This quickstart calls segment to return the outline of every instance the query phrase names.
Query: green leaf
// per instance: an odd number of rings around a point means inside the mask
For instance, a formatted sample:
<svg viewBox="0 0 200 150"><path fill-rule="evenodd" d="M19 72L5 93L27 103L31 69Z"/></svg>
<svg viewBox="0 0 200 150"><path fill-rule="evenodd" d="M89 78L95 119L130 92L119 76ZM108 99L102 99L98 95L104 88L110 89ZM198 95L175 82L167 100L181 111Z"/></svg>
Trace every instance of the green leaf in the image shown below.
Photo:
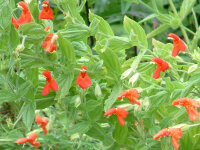
<svg viewBox="0 0 200 150"><path fill-rule="evenodd" d="M117 123L113 132L113 138L115 139L117 143L122 144L126 141L128 132L128 129L126 125L123 126L123 127L118 123Z"/></svg>
<svg viewBox="0 0 200 150"><path fill-rule="evenodd" d="M47 32L43 30L45 29L39 24L33 23L25 23L25 24L20 26L19 29L19 31L22 36L26 36L26 41L32 43L37 43L43 41L44 41L45 37L47 36Z"/></svg>
<svg viewBox="0 0 200 150"><path fill-rule="evenodd" d="M0 29L4 30L8 28L11 24L12 11L10 5L11 5L9 0L4 1L2 0L0 3Z"/></svg>
<svg viewBox="0 0 200 150"><path fill-rule="evenodd" d="M120 75L121 73L121 66L118 58L116 54L111 50L107 49L108 50L104 50L106 51L102 53L103 52L100 52L98 53L100 57L103 61L103 63L106 67L108 71L111 71L109 72L116 75Z"/></svg>
<svg viewBox="0 0 200 150"><path fill-rule="evenodd" d="M89 118L93 121L98 121L102 116L103 118L103 106L99 106L95 107L94 105L94 109L92 111L88 112Z"/></svg>
<svg viewBox="0 0 200 150"><path fill-rule="evenodd" d="M150 111L153 111L158 107L163 104L168 100L170 95L169 94L169 93L165 91L161 91L156 94L149 97L150 99L150 103L151 103L150 107Z"/></svg>
<svg viewBox="0 0 200 150"><path fill-rule="evenodd" d="M39 83L38 78L38 72L39 74L38 68L30 68L32 69L28 70L27 78L31 81L33 86L36 87L37 87Z"/></svg>
<svg viewBox="0 0 200 150"><path fill-rule="evenodd" d="M2 90L1 88L0 93L0 103L13 101L16 100L16 96L13 92L6 90Z"/></svg>
<svg viewBox="0 0 200 150"><path fill-rule="evenodd" d="M38 22L42 19L38 19L40 18L38 17L40 12L39 9L38 5L38 1L36 0L30 0L29 3L29 8L33 18L34 18L35 22Z"/></svg>
<svg viewBox="0 0 200 150"><path fill-rule="evenodd" d="M174 29L178 28L181 22L179 18L172 14L158 14L157 17L159 20L160 21L164 24L166 24L170 26L170 27Z"/></svg>
<svg viewBox="0 0 200 150"><path fill-rule="evenodd" d="M20 39L18 34L14 26L11 26L10 39L10 44L13 49L16 49L18 44L20 44Z"/></svg>
<svg viewBox="0 0 200 150"><path fill-rule="evenodd" d="M170 26L166 24L163 24L161 25L157 28L151 32L147 35L147 38L151 38L161 33L169 28Z"/></svg>
<svg viewBox="0 0 200 150"><path fill-rule="evenodd" d="M35 117L35 104L33 103L25 103L24 107L22 107L20 111L22 115L22 118L23 122L28 129L30 130L30 129Z"/></svg>
<svg viewBox="0 0 200 150"><path fill-rule="evenodd" d="M55 92L51 92L47 95L46 96L42 95L41 96L41 91L40 89L35 97L36 105L36 109L44 109L56 103L55 99L54 101L55 96Z"/></svg>
<svg viewBox="0 0 200 150"><path fill-rule="evenodd" d="M91 127L86 134L89 136L93 138L98 139L102 141L104 140L104 137L106 133L105 133L104 129L100 126L99 125L98 123L93 123Z"/></svg>
<svg viewBox="0 0 200 150"><path fill-rule="evenodd" d="M87 132L90 128L90 126L89 122L85 121L75 124L70 130L69 133L71 135L77 133L82 133L82 134Z"/></svg>
<svg viewBox="0 0 200 150"><path fill-rule="evenodd" d="M56 99L60 100L61 99L65 97L68 93L70 88L71 88L72 82L74 78L74 74L72 73L64 74L64 73L60 75L56 81L57 81L59 89L57 93L56 94Z"/></svg>
<svg viewBox="0 0 200 150"><path fill-rule="evenodd" d="M180 10L180 15L182 20L183 19L189 14L192 9L192 8L196 2L196 0L184 0L182 3Z"/></svg>
<svg viewBox="0 0 200 150"><path fill-rule="evenodd" d="M58 40L60 48L62 51L62 56L67 59L68 62L66 63L69 63L74 64L75 62L75 55L73 46L70 41L69 41L66 39L60 34L57 35L59 35L59 39Z"/></svg>
<svg viewBox="0 0 200 150"><path fill-rule="evenodd" d="M71 41L87 41L87 39L90 35L90 28L87 26L83 24L70 24L67 29L59 30L59 33L65 38Z"/></svg>
<svg viewBox="0 0 200 150"><path fill-rule="evenodd" d="M147 49L148 45L146 34L144 30L138 23L131 19L126 16L124 18L124 28L126 32L130 35L131 31L135 33L133 34L136 34L140 43L140 44L144 46L145 49L146 47Z"/></svg>
<svg viewBox="0 0 200 150"><path fill-rule="evenodd" d="M90 12L89 15L89 19L91 23L93 20L94 19L101 21L99 22L98 31L111 36L114 36L114 34L109 24L101 17L94 14Z"/></svg>
<svg viewBox="0 0 200 150"><path fill-rule="evenodd" d="M106 111L111 108L113 104L114 104L116 100L118 95L120 94L121 90L121 85L117 85L120 83L116 84L113 88L111 93L107 100L105 102L104 110Z"/></svg>
<svg viewBox="0 0 200 150"><path fill-rule="evenodd" d="M91 35L95 35L97 31L100 21L99 19L95 18L94 18L90 24L90 27L89 25Z"/></svg>

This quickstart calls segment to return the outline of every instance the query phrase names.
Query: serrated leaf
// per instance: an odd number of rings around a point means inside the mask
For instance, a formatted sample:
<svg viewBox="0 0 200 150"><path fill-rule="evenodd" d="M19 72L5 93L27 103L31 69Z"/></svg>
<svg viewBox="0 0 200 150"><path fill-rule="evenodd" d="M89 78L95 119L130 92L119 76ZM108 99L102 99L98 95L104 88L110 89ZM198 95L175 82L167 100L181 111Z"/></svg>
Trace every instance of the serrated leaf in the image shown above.
<svg viewBox="0 0 200 150"><path fill-rule="evenodd" d="M85 121L75 124L70 130L69 133L71 135L77 133L82 133L82 134L87 132L90 128L90 126L89 122Z"/></svg>
<svg viewBox="0 0 200 150"><path fill-rule="evenodd" d="M10 5L11 5L9 0L5 1L0 2L0 28L3 30L7 29L11 24L12 11L10 7Z"/></svg>
<svg viewBox="0 0 200 150"><path fill-rule="evenodd" d="M60 99L59 100L65 97L68 93L70 88L71 88L72 82L74 78L74 74L73 73L69 73L67 74L61 74L56 81L57 81L59 89L56 95L56 99Z"/></svg>
<svg viewBox="0 0 200 150"><path fill-rule="evenodd" d="M196 0L184 0L182 3L180 10L180 13L181 19L184 19L189 13L192 9L192 8L196 2Z"/></svg>
<svg viewBox="0 0 200 150"><path fill-rule="evenodd" d="M114 36L114 34L109 24L101 17L94 14L90 12L89 15L89 19L91 23L93 19L97 19L101 22L99 22L98 31L103 33L106 34L111 35L109 36Z"/></svg>
<svg viewBox="0 0 200 150"><path fill-rule="evenodd" d="M116 141L117 143L122 144L126 141L128 132L128 129L126 125L125 125L122 127L117 121L115 128L113 132L113 137Z"/></svg>
<svg viewBox="0 0 200 150"><path fill-rule="evenodd" d="M132 30L134 33L135 34L136 34L141 45L143 45L144 48L147 48L148 46L148 44L146 34L144 30L138 23L131 19L125 16L124 19L124 28L127 33L130 34Z"/></svg>
<svg viewBox="0 0 200 150"><path fill-rule="evenodd" d="M107 49L108 50L104 50L106 51L102 53L103 52L100 52L98 53L100 57L103 61L103 63L106 67L109 72L116 75L120 75L121 71L121 66L118 58L116 54L111 50Z"/></svg>
<svg viewBox="0 0 200 150"><path fill-rule="evenodd" d="M0 93L0 103L6 102L10 102L16 100L16 96L13 92L6 90L2 90L1 88Z"/></svg>
<svg viewBox="0 0 200 150"><path fill-rule="evenodd" d="M28 129L30 130L30 129L35 117L35 104L33 103L25 103L25 106L21 108L23 109L19 111L22 112L22 118L23 122Z"/></svg>
<svg viewBox="0 0 200 150"><path fill-rule="evenodd" d="M67 29L59 30L59 33L65 38L71 41L86 41L87 39L90 35L90 30L89 32L90 28L89 27L83 24L72 24L70 25L69 25Z"/></svg>
<svg viewBox="0 0 200 150"><path fill-rule="evenodd" d="M62 51L62 56L67 59L67 63L69 63L74 64L75 62L75 55L73 46L70 41L69 41L66 39L60 34L57 35L59 35L59 39L58 40L60 48Z"/></svg>
<svg viewBox="0 0 200 150"><path fill-rule="evenodd" d="M111 93L107 100L105 102L104 110L106 111L111 108L114 103L116 100L118 95L120 94L121 90L121 86L117 84L113 87L113 88Z"/></svg>
<svg viewBox="0 0 200 150"><path fill-rule="evenodd" d="M39 25L41 24L33 23L25 23L25 24L20 26L19 29L19 33L20 31L21 35L26 36L26 41L32 43L37 43L43 41L44 41L45 37L46 39L47 34L46 30L45 32L43 26Z"/></svg>

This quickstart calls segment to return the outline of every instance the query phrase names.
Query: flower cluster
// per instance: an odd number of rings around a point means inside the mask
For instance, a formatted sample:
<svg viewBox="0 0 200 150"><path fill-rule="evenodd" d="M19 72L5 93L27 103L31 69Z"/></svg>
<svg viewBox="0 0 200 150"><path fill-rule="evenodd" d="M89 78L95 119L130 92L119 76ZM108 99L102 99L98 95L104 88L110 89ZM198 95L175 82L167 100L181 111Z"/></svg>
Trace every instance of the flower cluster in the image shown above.
<svg viewBox="0 0 200 150"><path fill-rule="evenodd" d="M184 106L189 116L189 120L193 121L198 120L199 114L196 108L200 108L200 103L192 99L186 97L184 98L177 99L172 102L172 105L179 105ZM173 147L178 150L179 146L178 140L182 137L183 134L181 128L164 128L154 135L153 139L156 140L165 136L171 137ZM17 29L22 25L29 22L33 21L32 16L26 3L22 1L18 3L18 7L23 11L20 16L16 21L15 17L12 17L12 22L16 29ZM45 70L42 74L46 79L46 83L41 93L43 95L48 95L51 89L55 92L59 90L58 84L54 78L52 78L50 70ZM87 73L87 69L85 65L81 65L80 73L76 79L76 83L80 88L84 90L90 87L92 83L90 78ZM121 126L125 126L125 118L128 116L129 112L123 108L119 107L113 107L106 111L103 115L108 117L112 115L112 114L116 115ZM135 104L139 106L142 105L138 99L140 95L137 89L129 89L124 91L118 95L117 100L123 99L125 98L129 100L133 105ZM176 35L172 33L168 34L168 38L173 40L172 57L176 57L180 51L185 51L186 47L185 43ZM57 46L55 42L59 38L55 33L49 33L41 46L45 48L45 52L51 53L57 50ZM161 58L157 57L152 58L152 62L156 64L156 69L153 74L153 79L159 79L161 72L165 72L169 68L169 64ZM32 133L27 137L20 138L15 142L18 144L22 144L29 143L36 148L40 147L40 142L35 141L38 135L36 133ZM43 1L42 5L43 7L39 15L39 19L53 19L53 12L49 5L49 1ZM42 118L40 115L36 115L35 121L42 129L45 137L47 133L47 129L46 127L49 121L46 117ZM44 30L48 32L51 26L47 26ZM140 74L136 74L137 79ZM129 71L130 74L130 70Z"/></svg>
<svg viewBox="0 0 200 150"><path fill-rule="evenodd" d="M136 104L140 106L141 105L139 100L136 99L139 97L139 93L138 93L137 89L130 89L125 91L124 91L116 98L119 99L123 99L125 96L132 104ZM111 114L115 114L118 118L119 122L121 125L122 126L124 126L125 121L124 120L127 116L128 115L128 111L127 111L124 109L119 107L117 108L112 108L105 112L104 115L104 116L108 116L108 118Z"/></svg>

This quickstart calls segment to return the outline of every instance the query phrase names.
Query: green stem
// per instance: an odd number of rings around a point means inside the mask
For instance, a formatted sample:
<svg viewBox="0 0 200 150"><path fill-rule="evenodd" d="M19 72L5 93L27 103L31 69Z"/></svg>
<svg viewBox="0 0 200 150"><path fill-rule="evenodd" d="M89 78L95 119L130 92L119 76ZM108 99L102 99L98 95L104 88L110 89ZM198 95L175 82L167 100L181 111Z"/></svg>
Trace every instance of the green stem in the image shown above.
<svg viewBox="0 0 200 150"><path fill-rule="evenodd" d="M140 1L140 3L152 11L155 12L155 10L148 5L142 1Z"/></svg>
<svg viewBox="0 0 200 150"><path fill-rule="evenodd" d="M185 30L183 27L182 23L180 26L182 32L187 44L189 45L190 42ZM176 17L180 17L178 15L178 13L172 1L173 0L169 0L170 5Z"/></svg>
<svg viewBox="0 0 200 150"><path fill-rule="evenodd" d="M190 33L194 35L196 34L194 32L183 25L183 28L186 30Z"/></svg>
<svg viewBox="0 0 200 150"><path fill-rule="evenodd" d="M197 19L196 14L193 8L192 7L192 11L194 18L196 31L198 31L198 25L199 27Z"/></svg>
<svg viewBox="0 0 200 150"><path fill-rule="evenodd" d="M83 104L84 110L83 108L84 112L84 113L87 119L89 120L89 118L86 108L86 96L85 98L86 90L85 89L81 89L81 94L80 94L82 102L83 102Z"/></svg>

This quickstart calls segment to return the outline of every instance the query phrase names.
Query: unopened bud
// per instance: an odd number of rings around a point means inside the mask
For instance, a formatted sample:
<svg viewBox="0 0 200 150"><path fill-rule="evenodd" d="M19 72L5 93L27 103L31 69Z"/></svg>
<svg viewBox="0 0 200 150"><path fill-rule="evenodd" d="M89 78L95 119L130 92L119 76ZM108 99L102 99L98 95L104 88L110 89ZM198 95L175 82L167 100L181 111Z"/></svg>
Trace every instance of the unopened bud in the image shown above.
<svg viewBox="0 0 200 150"><path fill-rule="evenodd" d="M95 90L95 96L98 97L102 95L101 89L98 83L96 83Z"/></svg>
<svg viewBox="0 0 200 150"><path fill-rule="evenodd" d="M122 80L126 78L132 73L133 69L132 67L127 70L122 74L121 79Z"/></svg>
<svg viewBox="0 0 200 150"><path fill-rule="evenodd" d="M184 124L180 124L176 125L168 128L181 128L182 131L185 131L189 129L192 125Z"/></svg>
<svg viewBox="0 0 200 150"><path fill-rule="evenodd" d="M188 68L188 74L189 74L195 71L198 67L198 65L196 64L192 65Z"/></svg>
<svg viewBox="0 0 200 150"><path fill-rule="evenodd" d="M81 99L80 96L76 96L78 97L75 99L75 105L76 109L81 103Z"/></svg>
<svg viewBox="0 0 200 150"><path fill-rule="evenodd" d="M142 106L145 111L148 110L150 103L149 102L149 98L147 97L146 96L142 102Z"/></svg>
<svg viewBox="0 0 200 150"><path fill-rule="evenodd" d="M19 44L16 49L16 54L17 54L21 51L23 51L25 47L24 46L23 44Z"/></svg>
<svg viewBox="0 0 200 150"><path fill-rule="evenodd" d="M138 80L140 74L139 73L135 73L129 80L129 84L132 84L133 87L134 83Z"/></svg>

